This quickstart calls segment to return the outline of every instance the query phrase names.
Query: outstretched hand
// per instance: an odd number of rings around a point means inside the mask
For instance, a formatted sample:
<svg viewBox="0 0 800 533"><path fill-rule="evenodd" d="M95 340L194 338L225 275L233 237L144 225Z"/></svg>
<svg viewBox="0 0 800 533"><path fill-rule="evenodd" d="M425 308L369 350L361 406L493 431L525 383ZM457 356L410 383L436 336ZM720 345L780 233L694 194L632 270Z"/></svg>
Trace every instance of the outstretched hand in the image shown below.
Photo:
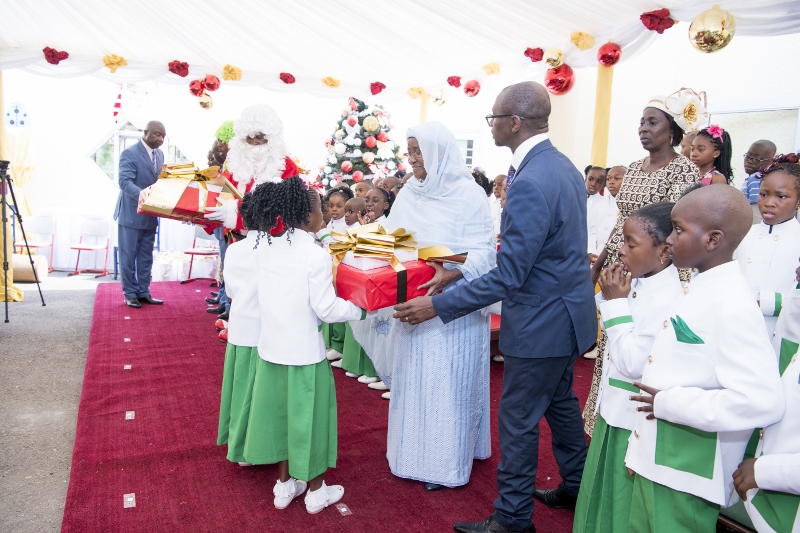
<svg viewBox="0 0 800 533"><path fill-rule="evenodd" d="M626 271L624 266L620 263L614 263L601 272L598 280L604 297L607 300L627 298L631 290L632 278L630 273Z"/></svg>
<svg viewBox="0 0 800 533"><path fill-rule="evenodd" d="M740 463L736 471L733 473L734 487L743 502L747 500L747 492L752 489L758 487L755 477L754 467L757 459L751 458Z"/></svg>
<svg viewBox="0 0 800 533"><path fill-rule="evenodd" d="M637 407L637 411L650 413L645 417L649 420L655 419L654 410L654 400L656 395L661 391L658 389L650 387L638 382L634 382L633 385L649 395L635 395L628 398L632 401L644 403L645 405Z"/></svg>
<svg viewBox="0 0 800 533"><path fill-rule="evenodd" d="M433 267L435 271L434 277L428 282L419 286L418 290L428 289L425 296L432 296L442 291L449 284L460 279L463 275L460 270L456 269L449 270L445 268L439 263L433 261L425 263L429 266Z"/></svg>
<svg viewBox="0 0 800 533"><path fill-rule="evenodd" d="M429 320L437 316L437 312L432 304L432 296L422 296L400 304L398 304L394 307L397 312L393 314L393 317L398 319L402 322L406 322L413 325Z"/></svg>

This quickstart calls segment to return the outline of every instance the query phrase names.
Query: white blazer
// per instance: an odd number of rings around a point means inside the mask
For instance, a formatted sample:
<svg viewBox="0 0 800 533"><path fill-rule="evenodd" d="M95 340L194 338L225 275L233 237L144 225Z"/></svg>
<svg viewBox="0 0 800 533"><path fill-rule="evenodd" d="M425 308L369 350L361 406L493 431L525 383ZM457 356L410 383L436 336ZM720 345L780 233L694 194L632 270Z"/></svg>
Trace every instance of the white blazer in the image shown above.
<svg viewBox="0 0 800 533"><path fill-rule="evenodd" d="M798 515L799 496L784 502L769 501L775 497L768 493L758 494L761 490L800 495L800 364L798 350L800 342L800 284L785 296L783 308L777 323L773 345L783 374L781 380L785 396L785 414L779 422L764 428L761 441L756 453L755 476L758 488L748 491L745 507L753 522L759 532L775 532L762 514L765 504L780 511L785 519L793 519L792 532L800 532L800 522Z"/></svg>
<svg viewBox="0 0 800 533"><path fill-rule="evenodd" d="M655 339L643 373L642 382L659 390L654 401L655 420L647 420L645 412L637 412L626 456L626 465L647 479L679 491L689 493L723 506L735 504L732 474L740 463L753 430L777 422L783 415L784 403L777 363L752 293L736 261L731 261L695 276L683 290L669 318L662 321L662 330Z"/></svg>
<svg viewBox="0 0 800 533"><path fill-rule="evenodd" d="M757 301L759 301L762 313L767 326L768 338L772 339L773 334L784 296L792 290L795 284L795 273L800 255L800 223L794 218L781 224L771 226L761 222L753 226L734 254L734 259L737 259Z"/></svg>
<svg viewBox="0 0 800 533"><path fill-rule="evenodd" d="M258 301L258 281L257 252L254 247L257 239L257 232L251 230L244 239L228 246L225 258L223 269L226 293L231 300L228 324L228 341L236 346L249 347L257 347L261 326ZM266 244L266 236L261 238Z"/></svg>
<svg viewBox="0 0 800 533"><path fill-rule="evenodd" d="M321 322L333 323L364 319L368 313L359 307L336 296L333 286L332 269L332 259L328 252L316 245L314 237L305 231L297 230L279 237L271 237L271 245L264 236L258 248L258 299L261 317L261 333L258 343L259 356L266 361L283 365L298 366L315 364L325 359L325 348L321 330Z"/></svg>
<svg viewBox="0 0 800 533"><path fill-rule="evenodd" d="M648 278L637 278L632 281L631 291L627 298L606 300L601 292L596 295L597 307L601 314L602 326L608 336L603 358L602 375L597 403L600 414L610 426L633 430L637 404L628 400L631 395L640 393L639 389L633 386L631 382L641 380L650 350L664 320L668 318L670 311L683 291L677 269L672 265L662 271Z"/></svg>
<svg viewBox="0 0 800 533"><path fill-rule="evenodd" d="M588 250L588 253L599 255L605 246L608 239L617 221L618 211L616 200L607 188L605 188L602 196L598 193L589 197L587 201Z"/></svg>

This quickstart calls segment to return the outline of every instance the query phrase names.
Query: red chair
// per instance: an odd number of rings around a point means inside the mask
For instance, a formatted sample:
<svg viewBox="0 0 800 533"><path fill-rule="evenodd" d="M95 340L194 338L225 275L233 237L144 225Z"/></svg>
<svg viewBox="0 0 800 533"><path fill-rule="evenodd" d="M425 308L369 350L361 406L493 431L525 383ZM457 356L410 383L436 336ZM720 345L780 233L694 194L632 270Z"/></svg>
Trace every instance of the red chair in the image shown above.
<svg viewBox="0 0 800 533"><path fill-rule="evenodd" d="M54 243L55 221L54 217L42 216L30 216L25 219L26 236L28 240L27 244L30 249L45 248L50 247L50 253L48 267L48 272L53 272L53 255ZM13 244L17 249L16 253L20 254L24 253L25 243L20 232L19 239Z"/></svg>
<svg viewBox="0 0 800 533"><path fill-rule="evenodd" d="M216 278L207 278L203 277L195 278L191 277L194 258L196 256L203 256L208 257L219 256L219 251L217 238L213 234L209 235L201 226L195 226L195 237L191 248L183 253L190 255L190 265L187 279L180 282L182 284L188 283L197 280L203 280L216 281ZM206 245L198 247L198 240L211 242L200 242Z"/></svg>
<svg viewBox="0 0 800 533"><path fill-rule="evenodd" d="M108 275L107 265L110 240L110 223L106 220L95 219L93 220L86 220L81 223L80 239L79 243L71 246L71 250L78 250L78 255L75 270L71 273L67 275L70 276L86 273L97 273L96 278ZM81 251L90 251L95 252L105 250L105 254L102 270L96 270L90 269L78 270Z"/></svg>

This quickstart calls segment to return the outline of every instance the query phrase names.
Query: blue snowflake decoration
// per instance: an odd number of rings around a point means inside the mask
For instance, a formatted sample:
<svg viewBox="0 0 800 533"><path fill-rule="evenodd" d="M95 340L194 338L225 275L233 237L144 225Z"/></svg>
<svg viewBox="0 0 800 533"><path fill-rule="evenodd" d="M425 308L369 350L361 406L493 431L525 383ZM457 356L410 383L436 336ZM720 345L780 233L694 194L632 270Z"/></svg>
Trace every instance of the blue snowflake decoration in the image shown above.
<svg viewBox="0 0 800 533"><path fill-rule="evenodd" d="M29 127L28 113L22 105L16 102L13 102L6 111L5 119L8 126L13 127Z"/></svg>
<svg viewBox="0 0 800 533"><path fill-rule="evenodd" d="M388 336L390 330L391 322L391 318L383 318L379 317L375 319L375 324L374 326L376 334L380 336Z"/></svg>

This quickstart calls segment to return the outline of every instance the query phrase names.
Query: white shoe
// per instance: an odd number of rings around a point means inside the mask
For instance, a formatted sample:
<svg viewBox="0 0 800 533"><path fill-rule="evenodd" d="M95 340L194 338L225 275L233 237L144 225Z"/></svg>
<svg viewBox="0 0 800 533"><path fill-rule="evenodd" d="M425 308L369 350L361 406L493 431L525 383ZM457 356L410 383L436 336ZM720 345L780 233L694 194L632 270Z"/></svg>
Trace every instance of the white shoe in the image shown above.
<svg viewBox="0 0 800 533"><path fill-rule="evenodd" d="M306 509L309 514L317 514L328 506L336 503L342 499L344 492L344 488L340 485L326 486L323 480L322 486L316 491L310 491L306 494L305 499Z"/></svg>
<svg viewBox="0 0 800 533"><path fill-rule="evenodd" d="M246 467L252 466L252 464L248 462L238 462L239 466Z"/></svg>
<svg viewBox="0 0 800 533"><path fill-rule="evenodd" d="M496 362L504 362L504 356L502 355L496 355L492 357L492 360Z"/></svg>
<svg viewBox="0 0 800 533"><path fill-rule="evenodd" d="M331 367L338 368L342 368L342 365L341 360L337 360L330 363Z"/></svg>
<svg viewBox="0 0 800 533"><path fill-rule="evenodd" d="M379 378L375 377L368 377L364 375L362 375L362 376L358 378L358 381L363 384L371 384L380 381Z"/></svg>
<svg viewBox="0 0 800 533"><path fill-rule="evenodd" d="M597 349L596 348L591 351L583 355L584 358L592 360L597 359L598 355L597 353Z"/></svg>
<svg viewBox="0 0 800 533"><path fill-rule="evenodd" d="M381 396L383 399L390 400L391 396L391 392L389 391L386 392L381 395Z"/></svg>
<svg viewBox="0 0 800 533"><path fill-rule="evenodd" d="M329 361L334 361L342 358L342 353L339 352L332 348L328 348L326 352L326 356Z"/></svg>
<svg viewBox="0 0 800 533"><path fill-rule="evenodd" d="M308 482L291 478L287 482L283 483L278 480L273 490L274 496L274 504L277 509L285 509L290 504L292 500L303 494L306 490Z"/></svg>
<svg viewBox="0 0 800 533"><path fill-rule="evenodd" d="M388 391L389 389L384 383L383 381L378 381L368 384L369 389L378 390Z"/></svg>
<svg viewBox="0 0 800 533"><path fill-rule="evenodd" d="M353 378L357 378L360 376L356 374L348 371L344 374L348 377Z"/></svg>

